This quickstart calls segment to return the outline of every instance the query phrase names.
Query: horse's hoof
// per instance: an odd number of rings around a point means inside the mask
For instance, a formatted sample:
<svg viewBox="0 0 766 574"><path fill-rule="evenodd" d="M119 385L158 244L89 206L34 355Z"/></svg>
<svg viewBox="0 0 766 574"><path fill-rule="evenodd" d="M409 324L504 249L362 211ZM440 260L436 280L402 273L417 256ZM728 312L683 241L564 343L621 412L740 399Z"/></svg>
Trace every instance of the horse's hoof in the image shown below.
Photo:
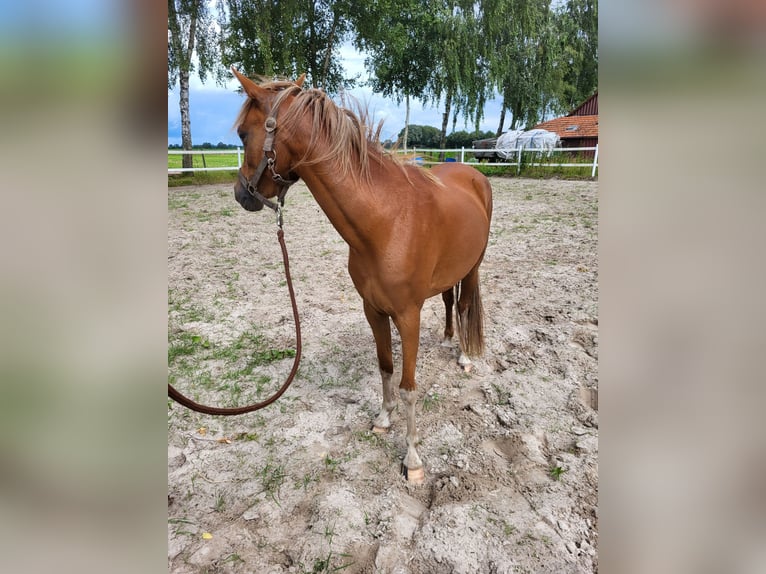
<svg viewBox="0 0 766 574"><path fill-rule="evenodd" d="M373 425L372 430L373 433L378 434L384 434L388 432L390 428L384 427L378 427L380 426Z"/></svg>
<svg viewBox="0 0 766 574"><path fill-rule="evenodd" d="M421 485L424 483L425 479L424 467L421 467L413 469L408 469L406 466L402 465L402 472L408 483L414 485Z"/></svg>
<svg viewBox="0 0 766 574"><path fill-rule="evenodd" d="M461 364L459 365L463 372L468 373L470 373L472 370L472 364L470 363L466 364Z"/></svg>

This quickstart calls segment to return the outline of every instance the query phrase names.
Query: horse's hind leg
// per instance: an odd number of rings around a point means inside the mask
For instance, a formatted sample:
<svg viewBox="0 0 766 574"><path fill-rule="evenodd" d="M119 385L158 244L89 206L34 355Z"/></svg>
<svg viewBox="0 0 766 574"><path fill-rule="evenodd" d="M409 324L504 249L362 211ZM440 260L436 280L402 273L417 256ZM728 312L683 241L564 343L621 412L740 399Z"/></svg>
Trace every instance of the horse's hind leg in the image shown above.
<svg viewBox="0 0 766 574"><path fill-rule="evenodd" d="M442 342L442 346L449 347L451 346L451 341L454 334L453 320L454 294L453 287L441 293L445 308L445 324L444 337Z"/></svg>
<svg viewBox="0 0 766 574"><path fill-rule="evenodd" d="M392 380L393 370L393 365L390 320L388 316L375 310L365 301L364 306L365 315L372 330L376 345L377 355L383 390L383 399L381 411L373 423L373 432L385 432L391 427L390 415L396 404L394 384Z"/></svg>

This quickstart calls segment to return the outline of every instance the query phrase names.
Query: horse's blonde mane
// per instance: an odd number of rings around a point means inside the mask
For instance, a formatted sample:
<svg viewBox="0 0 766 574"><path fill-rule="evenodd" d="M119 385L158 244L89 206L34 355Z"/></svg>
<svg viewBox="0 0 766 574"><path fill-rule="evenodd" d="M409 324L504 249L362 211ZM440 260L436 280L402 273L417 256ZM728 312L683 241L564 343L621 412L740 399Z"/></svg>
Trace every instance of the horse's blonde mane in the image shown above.
<svg viewBox="0 0 766 574"><path fill-rule="evenodd" d="M430 180L440 183L428 170L417 168L408 163L408 158L396 156L383 148L379 138L383 124L382 120L374 129L371 125L369 111L352 97L344 98L343 106L338 106L324 91L314 88L303 90L290 80L262 81L260 87L277 93L271 109L278 109L277 118L278 131L293 135L298 124L307 113L311 119L311 132L306 155L294 165L293 169L303 165L312 165L328 162L339 175L356 179L360 183L370 183L370 165L372 161L382 164L387 163L399 170L409 182L413 167ZM235 126L243 123L255 100L248 98L238 115ZM295 96L288 108L282 109L283 102L291 95Z"/></svg>

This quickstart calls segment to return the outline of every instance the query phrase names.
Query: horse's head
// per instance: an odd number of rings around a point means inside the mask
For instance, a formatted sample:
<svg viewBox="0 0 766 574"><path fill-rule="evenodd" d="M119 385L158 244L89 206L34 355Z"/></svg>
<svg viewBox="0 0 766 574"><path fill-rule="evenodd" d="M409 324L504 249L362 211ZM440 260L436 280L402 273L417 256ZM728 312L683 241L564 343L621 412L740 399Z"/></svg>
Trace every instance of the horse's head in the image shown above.
<svg viewBox="0 0 766 574"><path fill-rule="evenodd" d="M269 199L276 197L282 202L288 187L298 179L297 175L291 171L292 160L286 140L287 134L280 134L279 114L288 109L292 100L299 91L305 79L305 74L294 82L275 82L263 85L259 85L232 68L248 98L241 111L236 128L245 150L245 155L235 188L235 197L242 207L250 211L260 211L265 204L276 210L276 204Z"/></svg>

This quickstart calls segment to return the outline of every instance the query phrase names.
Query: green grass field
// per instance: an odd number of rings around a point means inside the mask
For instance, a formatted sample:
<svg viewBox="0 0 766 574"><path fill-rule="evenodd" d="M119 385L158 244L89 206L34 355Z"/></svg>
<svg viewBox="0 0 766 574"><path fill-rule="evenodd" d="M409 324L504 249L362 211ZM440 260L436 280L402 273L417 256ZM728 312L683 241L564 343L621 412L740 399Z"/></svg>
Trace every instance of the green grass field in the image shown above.
<svg viewBox="0 0 766 574"><path fill-rule="evenodd" d="M192 155L193 167L197 168L230 167L235 171L237 170L237 155L236 151L222 153L209 151L211 152L202 151ZM168 169L180 169L182 166L182 154L168 151Z"/></svg>

